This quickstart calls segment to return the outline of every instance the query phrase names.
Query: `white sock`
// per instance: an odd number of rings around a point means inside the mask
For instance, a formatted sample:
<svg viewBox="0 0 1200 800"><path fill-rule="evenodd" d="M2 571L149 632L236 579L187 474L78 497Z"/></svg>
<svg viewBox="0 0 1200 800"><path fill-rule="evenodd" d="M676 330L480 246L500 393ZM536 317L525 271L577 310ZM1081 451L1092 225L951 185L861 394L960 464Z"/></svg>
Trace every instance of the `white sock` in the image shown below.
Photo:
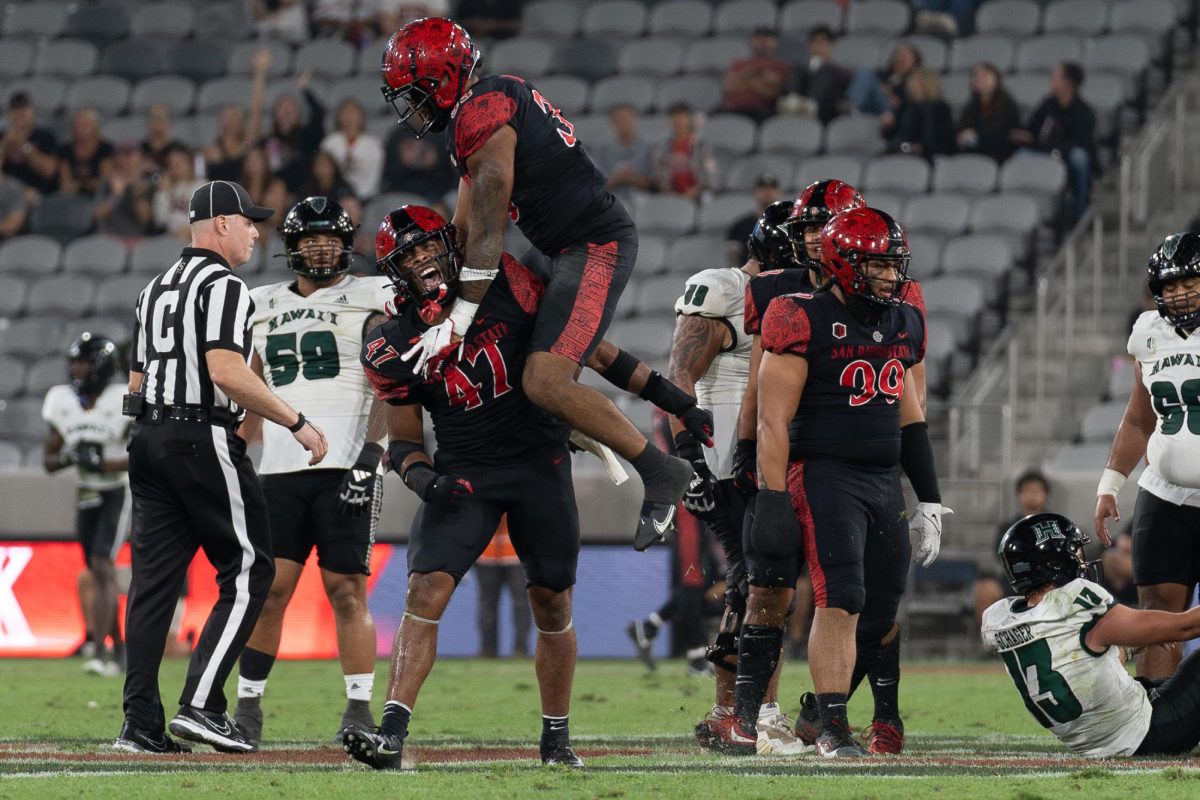
<svg viewBox="0 0 1200 800"><path fill-rule="evenodd" d="M256 681L249 680L239 675L238 681L237 698L260 698L264 695L267 679Z"/></svg>
<svg viewBox="0 0 1200 800"><path fill-rule="evenodd" d="M734 712L734 707L731 705L726 705L714 704L712 711L712 716L718 718L732 716Z"/></svg>
<svg viewBox="0 0 1200 800"><path fill-rule="evenodd" d="M761 719L774 716L779 714L779 707L778 703L765 703L760 706L759 715L759 719Z"/></svg>
<svg viewBox="0 0 1200 800"><path fill-rule="evenodd" d="M374 673L363 673L361 674L350 674L344 675L346 690L346 695L349 700L357 700L370 701L372 692L374 677Z"/></svg>

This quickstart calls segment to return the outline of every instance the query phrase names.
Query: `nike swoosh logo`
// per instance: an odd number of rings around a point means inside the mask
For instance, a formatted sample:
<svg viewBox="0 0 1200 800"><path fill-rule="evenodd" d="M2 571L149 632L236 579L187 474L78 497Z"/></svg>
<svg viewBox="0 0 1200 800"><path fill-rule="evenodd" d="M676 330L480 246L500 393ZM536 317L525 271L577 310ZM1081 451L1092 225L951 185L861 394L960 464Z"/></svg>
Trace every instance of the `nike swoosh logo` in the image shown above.
<svg viewBox="0 0 1200 800"><path fill-rule="evenodd" d="M901 339L905 339L909 336L907 332L903 332L898 334L898 338Z"/></svg>
<svg viewBox="0 0 1200 800"><path fill-rule="evenodd" d="M399 753L400 751L396 750L392 750L382 746L377 747L377 752L382 755L394 755Z"/></svg>
<svg viewBox="0 0 1200 800"><path fill-rule="evenodd" d="M654 528L661 535L665 535L672 523L675 513L675 507L671 505L666 516L662 522L658 521L651 516Z"/></svg>

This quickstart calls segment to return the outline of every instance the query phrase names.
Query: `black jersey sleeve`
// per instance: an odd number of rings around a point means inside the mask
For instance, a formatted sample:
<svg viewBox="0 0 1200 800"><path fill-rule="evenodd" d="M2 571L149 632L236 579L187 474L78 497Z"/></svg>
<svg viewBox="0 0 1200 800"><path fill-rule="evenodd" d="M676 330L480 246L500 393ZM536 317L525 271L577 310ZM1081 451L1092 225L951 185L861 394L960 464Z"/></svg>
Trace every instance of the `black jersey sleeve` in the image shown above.
<svg viewBox="0 0 1200 800"><path fill-rule="evenodd" d="M421 381L413 372L409 361L402 360L401 355L411 346L409 341L420 334L406 317L390 319L372 331L372 337L365 339L359 358L376 398L392 405L406 405L420 403L420 398L416 390Z"/></svg>
<svg viewBox="0 0 1200 800"><path fill-rule="evenodd" d="M804 295L785 295L771 300L762 321L761 333L763 350L777 354L789 354L807 357L812 356L813 344L813 328L809 313L803 304Z"/></svg>
<svg viewBox="0 0 1200 800"><path fill-rule="evenodd" d="M453 132L454 140L454 152L459 162L465 167L466 161L484 145L494 133L512 121L518 110L518 103L510 94L513 84L501 84L499 88L472 95L466 99L456 113L457 117Z"/></svg>

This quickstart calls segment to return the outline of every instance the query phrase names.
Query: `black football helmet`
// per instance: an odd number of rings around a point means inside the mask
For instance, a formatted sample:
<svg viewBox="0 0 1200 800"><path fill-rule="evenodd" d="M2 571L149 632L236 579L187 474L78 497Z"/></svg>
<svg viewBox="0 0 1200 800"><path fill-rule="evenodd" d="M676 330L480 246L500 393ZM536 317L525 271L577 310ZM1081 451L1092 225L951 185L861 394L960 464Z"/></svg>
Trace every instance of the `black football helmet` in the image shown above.
<svg viewBox="0 0 1200 800"><path fill-rule="evenodd" d="M1172 325L1190 332L1200 326L1200 293L1194 290L1168 300L1164 297L1163 292L1166 283L1185 278L1200 277L1200 233L1178 233L1167 237L1148 261L1147 276L1148 286L1161 316Z"/></svg>
<svg viewBox="0 0 1200 800"><path fill-rule="evenodd" d="M348 214L337 202L325 197L313 196L296 203L288 212L279 229L284 242L288 267L295 272L318 282L329 280L349 269L353 255L353 240L356 227ZM340 246L333 246L319 250L309 250L307 255L300 250L300 243L303 238L317 235L335 235L341 242Z"/></svg>
<svg viewBox="0 0 1200 800"><path fill-rule="evenodd" d="M1082 548L1091 540L1073 521L1062 515L1045 511L1024 517L1013 524L1002 536L998 550L1007 578L1016 591L1026 594L1048 584L1062 586L1078 578L1087 578L1094 581L1099 581L1099 562L1086 562Z"/></svg>
<svg viewBox="0 0 1200 800"><path fill-rule="evenodd" d="M461 258L455 226L431 208L417 205L405 205L389 213L380 224L375 241L377 268L390 279L398 291L397 303L415 300L421 304L420 313L428 318L457 296ZM420 262L413 263L405 257L416 248L430 241L435 241L441 244L441 252Z"/></svg>
<svg viewBox="0 0 1200 800"><path fill-rule="evenodd" d="M794 262L790 236L785 224L792 207L791 201L781 200L768 205L757 221L747 241L747 246L751 255L764 271L799 266Z"/></svg>
<svg viewBox="0 0 1200 800"><path fill-rule="evenodd" d="M110 383L118 368L118 352L116 344L109 338L88 332L84 332L72 342L67 351L68 361L68 380L78 396L95 397ZM81 376L72 368L75 362L87 362L88 366L86 374Z"/></svg>

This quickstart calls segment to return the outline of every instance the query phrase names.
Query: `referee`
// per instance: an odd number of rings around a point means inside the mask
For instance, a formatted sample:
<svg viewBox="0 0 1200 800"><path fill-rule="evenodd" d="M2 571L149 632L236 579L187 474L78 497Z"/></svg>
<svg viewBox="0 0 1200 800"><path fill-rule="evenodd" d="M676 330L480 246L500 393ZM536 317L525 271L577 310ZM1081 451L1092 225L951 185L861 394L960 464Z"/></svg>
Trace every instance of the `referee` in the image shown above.
<svg viewBox="0 0 1200 800"><path fill-rule="evenodd" d="M134 418L128 469L133 497L132 580L128 595L126 626L128 668L124 690L124 723L113 748L138 753L181 753L191 749L166 735L158 674L176 600L189 565L199 547L216 569L219 594L191 657L178 712L169 725L171 733L189 741L207 744L222 752L252 752L257 749L226 714L225 681L257 619L275 572L263 491L236 428L245 409L289 429L317 464L328 449L323 432L273 394L249 367L253 305L247 286L231 271L249 260L258 234L254 222L269 219L274 211L254 205L245 189L234 182L214 181L197 188L189 202L192 242L175 264L153 279L137 298L126 413Z"/></svg>

